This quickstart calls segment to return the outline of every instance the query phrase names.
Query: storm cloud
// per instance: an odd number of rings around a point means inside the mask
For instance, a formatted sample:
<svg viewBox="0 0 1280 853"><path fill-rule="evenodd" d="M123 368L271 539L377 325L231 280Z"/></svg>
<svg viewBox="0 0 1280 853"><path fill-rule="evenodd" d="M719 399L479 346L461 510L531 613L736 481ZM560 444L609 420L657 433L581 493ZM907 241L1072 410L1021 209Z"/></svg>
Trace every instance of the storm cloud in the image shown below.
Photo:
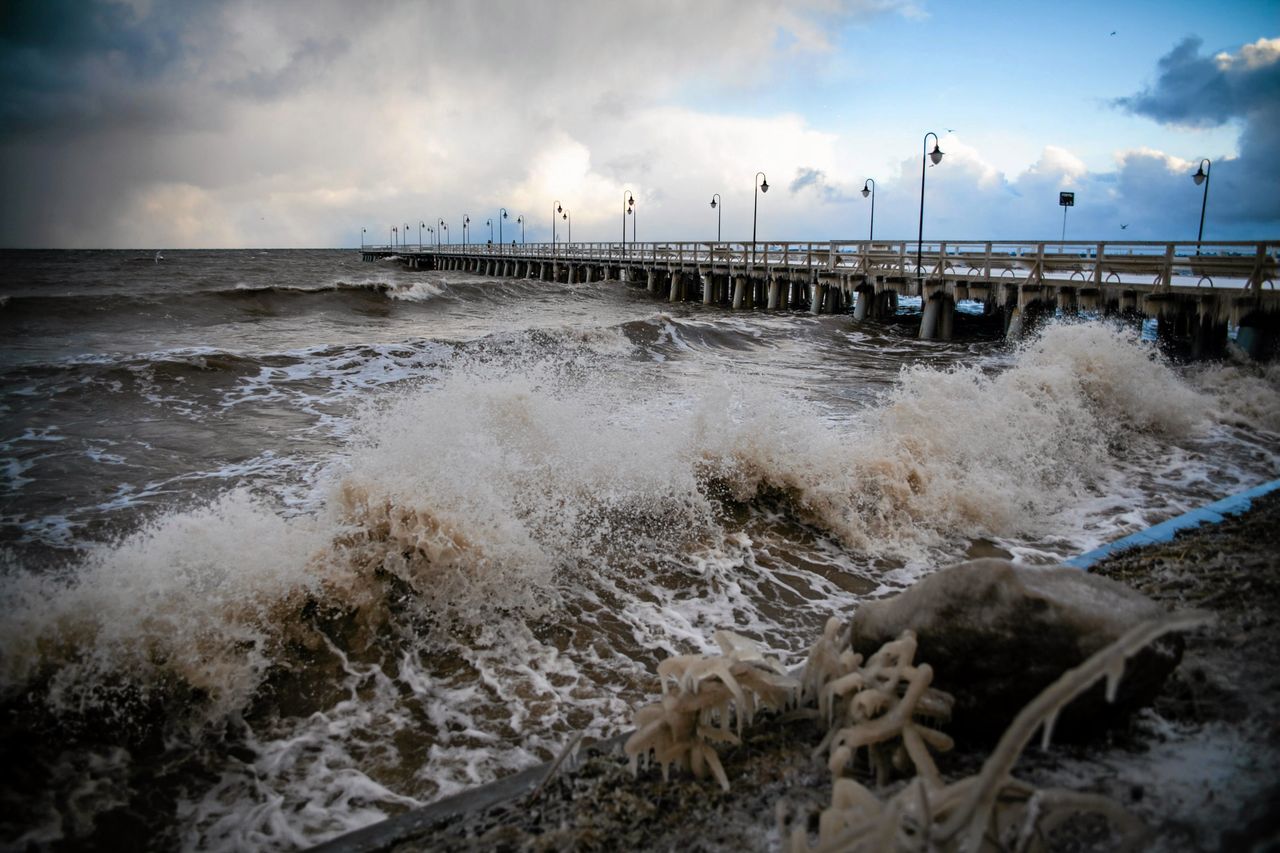
<svg viewBox="0 0 1280 853"><path fill-rule="evenodd" d="M1210 160L1210 183L1214 197L1214 219L1221 222L1261 225L1271 234L1280 229L1280 163L1274 154L1280 145L1280 38L1262 38L1233 52L1222 51L1211 56L1201 53L1201 40L1188 37L1159 60L1157 82L1134 95L1114 100L1117 107L1168 125L1211 126L1233 121L1241 122L1238 157Z"/></svg>
<svg viewBox="0 0 1280 853"><path fill-rule="evenodd" d="M517 0L351 3L169 0L20 0L0 6L0 238L5 246L128 247L353 245L363 234L382 239L392 224L458 220L465 212L482 222L501 206L526 219L528 240L548 239L553 199L573 209L575 238L608 239L616 233L623 188L637 196L638 239L704 239L716 231L707 201L717 191L727 240L750 234L754 173L791 177L790 192L772 192L758 202L760 234L812 239L863 234L870 206L860 196L865 167L849 161L847 141L821 124L821 113L781 107L744 113L718 107L727 92L741 104L796 67L821 69L841 26L871 27L888 18L918 20L924 12L912 0L742 0L526 3ZM1119 151L1114 170L1090 173L1067 148L1046 137L1040 161L1002 173L956 136L946 136L944 164L930 170L926 225L932 232L1017 239L1059 233L1058 189L1079 191L1071 216L1082 232L1129 237L1189 237L1199 211L1192 152ZM1208 237L1253 236L1280 226L1280 174L1266 155L1277 143L1276 40L1262 40L1211 57L1193 39L1177 45L1155 67L1152 85L1112 102L1122 111L1180 127L1239 122L1238 151L1214 152ZM920 153L880 156L876 234L915 234L919 205ZM914 131L901 146L871 122L858 130L887 152L916 150Z"/></svg>

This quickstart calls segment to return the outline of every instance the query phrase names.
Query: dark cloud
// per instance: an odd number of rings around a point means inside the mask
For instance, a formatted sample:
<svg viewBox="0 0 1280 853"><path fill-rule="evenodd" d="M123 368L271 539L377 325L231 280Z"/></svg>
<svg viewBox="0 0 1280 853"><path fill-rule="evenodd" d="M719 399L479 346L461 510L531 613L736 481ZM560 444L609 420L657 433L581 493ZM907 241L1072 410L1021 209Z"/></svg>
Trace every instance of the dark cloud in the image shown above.
<svg viewBox="0 0 1280 853"><path fill-rule="evenodd" d="M324 80L329 69L348 52L351 43L346 39L341 37L327 40L303 39L281 68L269 71L255 70L226 84L226 88L230 93L266 100L276 99L297 93Z"/></svg>
<svg viewBox="0 0 1280 853"><path fill-rule="evenodd" d="M790 192L794 194L805 190L811 189L818 194L823 203L842 203L852 201L853 197L840 188L828 182L824 171L808 167L800 167L789 187Z"/></svg>
<svg viewBox="0 0 1280 853"><path fill-rule="evenodd" d="M1134 95L1115 99L1115 105L1132 113L1149 117L1163 123L1203 126L1219 125L1233 118L1248 116L1253 111L1275 103L1280 94L1280 48L1266 41L1245 46L1237 55L1201 55L1202 40L1189 36L1158 61L1159 76L1155 84Z"/></svg>
<svg viewBox="0 0 1280 853"><path fill-rule="evenodd" d="M1165 124L1214 127L1230 120L1242 121L1238 156L1228 160L1203 151L1211 160L1209 212L1205 235L1209 237L1215 228L1263 230L1271 234L1280 224L1280 164L1274 154L1280 145L1280 39L1260 39L1232 53L1225 52L1212 56L1201 54L1202 41L1188 37L1159 60L1157 83L1134 95L1117 99L1112 103L1132 113L1146 116ZM1162 198L1188 194L1188 187L1178 185L1139 194L1138 177L1156 187L1161 176L1140 158L1130 158L1122 170L1122 180L1136 197ZM1164 175L1164 182L1190 181L1185 177Z"/></svg>
<svg viewBox="0 0 1280 853"><path fill-rule="evenodd" d="M180 101L168 91L188 57L183 37L188 27L200 25L207 15L201 3L167 1L145 16L137 16L129 6L108 0L85 3L74 0L18 0L0 5L0 136L10 138L22 134L75 134L89 127L135 126L155 128L183 114Z"/></svg>

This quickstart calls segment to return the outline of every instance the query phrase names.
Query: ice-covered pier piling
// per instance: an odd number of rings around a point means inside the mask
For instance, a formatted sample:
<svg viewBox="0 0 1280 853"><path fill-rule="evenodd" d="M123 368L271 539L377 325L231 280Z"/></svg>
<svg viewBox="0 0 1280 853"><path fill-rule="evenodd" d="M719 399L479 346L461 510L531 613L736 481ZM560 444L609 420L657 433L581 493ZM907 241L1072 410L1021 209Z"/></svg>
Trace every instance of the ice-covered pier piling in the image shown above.
<svg viewBox="0 0 1280 853"><path fill-rule="evenodd" d="M899 296L921 297L920 338L947 340L953 336L956 304L964 300L982 304L984 315L999 315L1009 338L1016 338L1045 314L1086 311L1158 318L1159 335L1166 345L1192 357L1213 357L1226 349L1228 324L1238 326L1237 343L1256 358L1274 356L1280 348L1280 291L1276 291L1280 240L1220 243L955 241L918 243L914 241L561 243L557 244L364 246L365 261L395 256L410 267L571 283L607 280L642 284L655 296L672 302L692 300L739 309L806 310L816 313L852 312L856 320L883 319L896 313Z"/></svg>

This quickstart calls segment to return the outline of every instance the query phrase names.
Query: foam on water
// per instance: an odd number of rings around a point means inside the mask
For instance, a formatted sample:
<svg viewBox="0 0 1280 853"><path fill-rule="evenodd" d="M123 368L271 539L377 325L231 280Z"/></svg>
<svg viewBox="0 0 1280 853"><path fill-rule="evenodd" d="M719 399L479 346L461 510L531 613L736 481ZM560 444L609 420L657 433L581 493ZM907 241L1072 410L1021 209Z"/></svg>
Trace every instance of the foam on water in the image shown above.
<svg viewBox="0 0 1280 853"><path fill-rule="evenodd" d="M378 396L350 420L348 446L289 508L239 489L198 508L161 514L122 541L93 547L83 561L54 576L33 574L10 562L0 581L0 695L6 705L61 720L100 715L124 721L159 703L169 745L218 781L188 789L174 806L174 831L188 847L298 847L550 757L575 730L603 737L626 726L629 706L648 692L651 668L663 654L705 650L715 628L731 627L797 656L826 620L989 537L1032 559L1052 559L1168 508L1151 497L1165 487L1186 500L1228 475L1242 482L1276 476L1277 375L1227 367L1182 378L1133 336L1099 324L1056 325L999 365L906 369L878 406L838 412L740 373L676 370L652 360L654 339L674 357L697 360L707 350L661 316L639 345L616 329L572 329L491 339L482 346L453 349L435 374ZM1242 442L1251 435L1246 462L1207 458L1206 449ZM64 825L40 831L83 834Z"/></svg>

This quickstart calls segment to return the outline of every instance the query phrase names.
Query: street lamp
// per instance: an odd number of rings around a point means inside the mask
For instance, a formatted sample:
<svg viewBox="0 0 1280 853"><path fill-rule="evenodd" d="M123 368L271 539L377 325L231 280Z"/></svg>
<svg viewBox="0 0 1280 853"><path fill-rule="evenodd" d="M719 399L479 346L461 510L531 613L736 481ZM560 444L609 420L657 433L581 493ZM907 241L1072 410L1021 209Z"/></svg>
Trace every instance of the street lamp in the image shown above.
<svg viewBox="0 0 1280 853"><path fill-rule="evenodd" d="M500 208L501 215L499 218L498 226L499 240L499 244L503 244L502 221L508 218L508 211L504 208Z"/></svg>
<svg viewBox="0 0 1280 853"><path fill-rule="evenodd" d="M395 236L398 231L398 227L392 226L389 232L389 240L391 245L390 248L394 249L397 245L396 237Z"/></svg>
<svg viewBox="0 0 1280 853"><path fill-rule="evenodd" d="M572 244L571 229L571 215L569 211L565 210L562 215L562 218L567 221L568 225L567 243Z"/></svg>
<svg viewBox="0 0 1280 853"><path fill-rule="evenodd" d="M363 251L365 244L365 237L367 230L366 228L362 227L361 232L361 247Z"/></svg>
<svg viewBox="0 0 1280 853"><path fill-rule="evenodd" d="M419 252L423 251L422 250L422 230L426 227L424 222L420 220L419 231Z"/></svg>
<svg viewBox="0 0 1280 853"><path fill-rule="evenodd" d="M429 241L433 242L438 249L439 246L438 235L435 226L428 226L427 231L430 236Z"/></svg>
<svg viewBox="0 0 1280 853"><path fill-rule="evenodd" d="M552 225L553 223L553 254L556 242L556 214L563 212L560 201L556 200L553 204Z"/></svg>
<svg viewBox="0 0 1280 853"><path fill-rule="evenodd" d="M518 217L517 221L521 226L521 245L525 244L525 221L522 215Z"/></svg>
<svg viewBox="0 0 1280 853"><path fill-rule="evenodd" d="M492 218L486 219L486 224L490 229L490 239L489 241L491 245L494 239L493 232L493 222Z"/></svg>
<svg viewBox="0 0 1280 853"><path fill-rule="evenodd" d="M634 205L634 197L632 193L629 189L624 189L622 197L623 202L622 209L622 246L625 257L627 251L626 244L626 216L631 213L631 209Z"/></svg>
<svg viewBox="0 0 1280 853"><path fill-rule="evenodd" d="M710 203L711 208L717 210L717 242L721 242L721 227L722 207L720 203L720 193L714 193Z"/></svg>
<svg viewBox="0 0 1280 853"><path fill-rule="evenodd" d="M468 227L470 222L469 215L464 213L464 218L462 227L463 237L463 246L465 252L467 245L467 241Z"/></svg>
<svg viewBox="0 0 1280 853"><path fill-rule="evenodd" d="M874 179L868 178L864 183L864 187L861 192L864 198L870 196L871 200L871 211L869 235L869 242L873 241L874 227L874 203L875 183Z"/></svg>
<svg viewBox="0 0 1280 853"><path fill-rule="evenodd" d="M922 150L928 154L922 154L922 169L921 192L919 223L917 247L916 272L918 280L922 278L921 261L921 253L922 241L926 159L931 160L933 165L940 163L944 153L939 149L937 133L929 132L923 137ZM929 136L933 136L935 140L935 147L930 153L927 149L927 140Z"/></svg>
<svg viewBox="0 0 1280 853"><path fill-rule="evenodd" d="M448 235L447 236L448 227L446 222L442 218L438 220L438 224L441 232L445 232L446 244L449 244Z"/></svg>
<svg viewBox="0 0 1280 853"><path fill-rule="evenodd" d="M762 179L757 189L754 193L753 208L752 259L753 265L755 260L757 227L758 197L759 192L767 192L768 188L767 179L763 172L757 172L755 177Z"/></svg>
<svg viewBox="0 0 1280 853"><path fill-rule="evenodd" d="M1211 162L1208 158L1204 158L1201 162L1197 172L1192 177L1196 185L1204 185L1200 223L1197 240L1197 249L1196 254L1200 255L1200 243L1203 238L1203 231L1211 166Z"/></svg>
<svg viewBox="0 0 1280 853"><path fill-rule="evenodd" d="M407 241L409 226L406 222L403 226L403 230L401 233L401 238L402 248L407 248Z"/></svg>

